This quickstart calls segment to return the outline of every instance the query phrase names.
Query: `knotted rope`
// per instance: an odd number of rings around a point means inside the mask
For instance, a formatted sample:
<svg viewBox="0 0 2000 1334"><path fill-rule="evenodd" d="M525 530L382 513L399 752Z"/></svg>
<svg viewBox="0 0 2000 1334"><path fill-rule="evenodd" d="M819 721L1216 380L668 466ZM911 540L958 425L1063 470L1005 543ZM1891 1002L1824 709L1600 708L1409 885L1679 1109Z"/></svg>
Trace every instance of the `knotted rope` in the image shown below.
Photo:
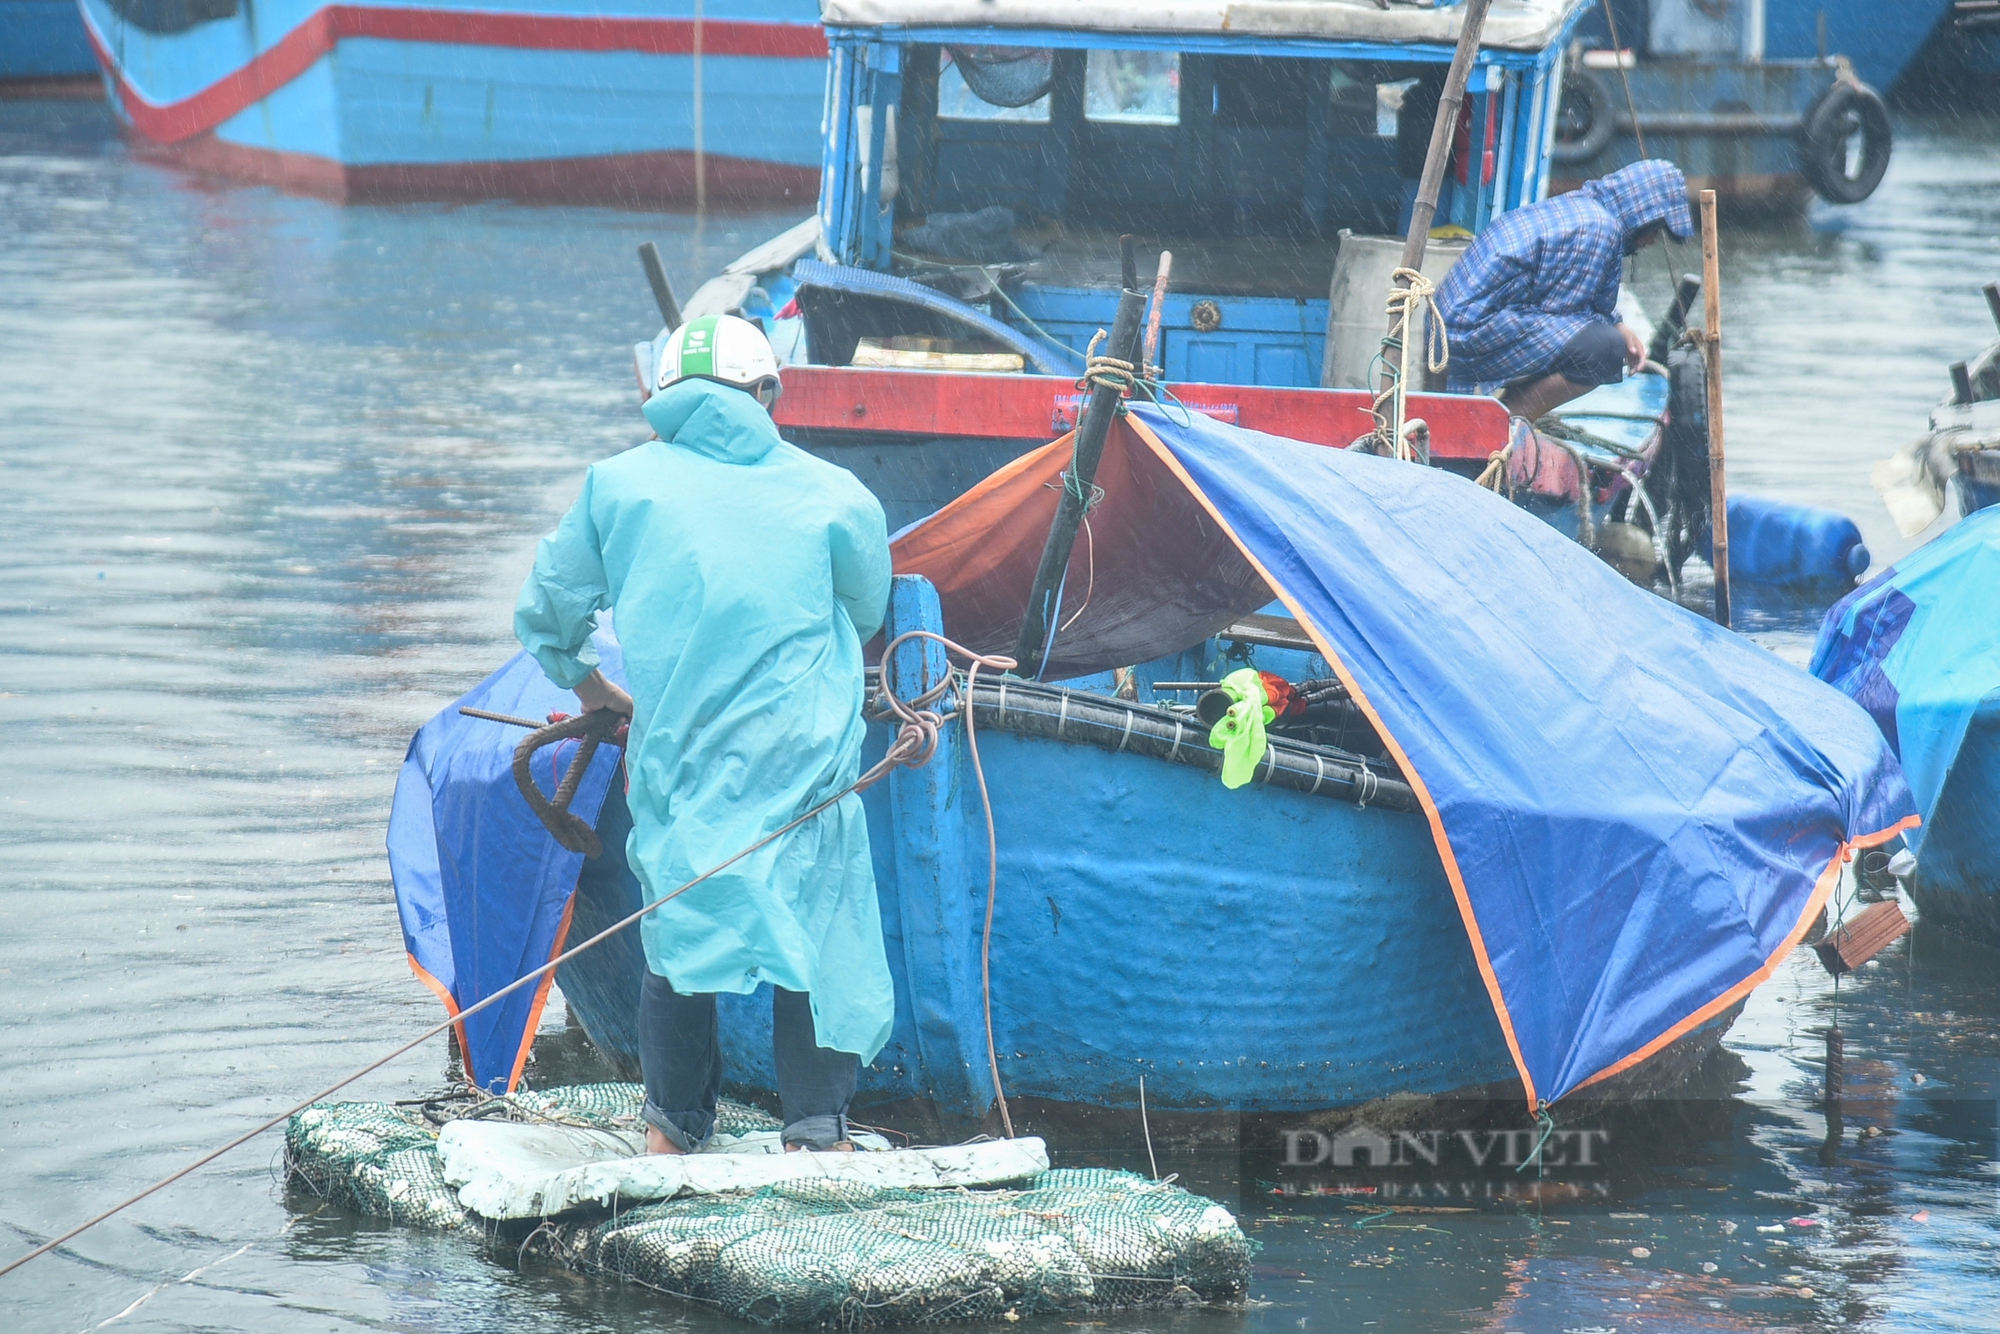
<svg viewBox="0 0 2000 1334"><path fill-rule="evenodd" d="M1424 319L1424 361L1431 373L1445 371L1449 355L1447 333L1435 302L1435 285L1418 270L1398 267L1394 272L1385 311L1392 319L1392 332L1383 339L1380 359L1388 369L1392 382L1378 393L1370 410L1376 421L1376 436L1384 451L1399 459L1410 460L1413 452L1401 429L1406 416L1407 389L1411 371L1409 337L1411 318ZM1384 415L1384 403L1390 404L1391 414ZM1386 354L1395 352L1396 361L1391 363Z"/></svg>
<svg viewBox="0 0 2000 1334"><path fill-rule="evenodd" d="M1098 386L1120 390L1121 398L1139 387L1139 368L1132 362L1098 354L1097 349L1109 336L1101 327L1093 336L1088 345L1085 357L1085 371L1075 385L1079 390Z"/></svg>

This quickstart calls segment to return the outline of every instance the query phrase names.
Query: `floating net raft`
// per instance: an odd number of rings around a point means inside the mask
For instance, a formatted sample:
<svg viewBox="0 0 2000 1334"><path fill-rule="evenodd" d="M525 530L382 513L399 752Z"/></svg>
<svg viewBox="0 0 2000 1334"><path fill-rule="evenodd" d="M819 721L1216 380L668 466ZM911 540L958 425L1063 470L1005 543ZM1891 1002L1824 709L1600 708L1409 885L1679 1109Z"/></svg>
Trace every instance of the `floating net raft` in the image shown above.
<svg viewBox="0 0 2000 1334"><path fill-rule="evenodd" d="M1177 1187L1118 1170L1045 1170L1005 1188L904 1189L831 1178L791 1181L748 1192L676 1198L629 1208L592 1211L541 1221L523 1241L518 1227L506 1239L507 1254L533 1254L585 1273L612 1277L706 1304L758 1324L849 1329L1053 1313L1178 1306L1241 1298L1247 1285L1250 1244L1227 1209ZM507 1230L463 1207L438 1155L437 1109L376 1103L318 1105L292 1118L286 1134L290 1179L313 1193L364 1214L498 1242ZM638 1128L641 1091L638 1085L598 1084L523 1093L474 1108L516 1119L626 1131ZM718 1113L718 1135L750 1135L780 1128L774 1117L725 1100Z"/></svg>

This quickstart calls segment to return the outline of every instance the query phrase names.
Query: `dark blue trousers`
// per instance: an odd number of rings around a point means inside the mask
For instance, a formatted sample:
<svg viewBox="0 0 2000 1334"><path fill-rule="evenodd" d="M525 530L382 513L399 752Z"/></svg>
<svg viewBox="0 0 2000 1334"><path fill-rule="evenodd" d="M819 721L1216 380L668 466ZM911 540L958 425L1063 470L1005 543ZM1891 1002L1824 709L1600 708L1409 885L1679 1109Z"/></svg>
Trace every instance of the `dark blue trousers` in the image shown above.
<svg viewBox="0 0 2000 1334"><path fill-rule="evenodd" d="M715 995L682 995L664 978L647 971L641 989L638 1030L641 1064L646 1088L645 1119L685 1152L697 1149L711 1137L724 1072ZM846 1114L856 1088L860 1060L856 1055L818 1046L808 994L773 988L774 1057L784 1126L784 1144L824 1150L849 1138Z"/></svg>

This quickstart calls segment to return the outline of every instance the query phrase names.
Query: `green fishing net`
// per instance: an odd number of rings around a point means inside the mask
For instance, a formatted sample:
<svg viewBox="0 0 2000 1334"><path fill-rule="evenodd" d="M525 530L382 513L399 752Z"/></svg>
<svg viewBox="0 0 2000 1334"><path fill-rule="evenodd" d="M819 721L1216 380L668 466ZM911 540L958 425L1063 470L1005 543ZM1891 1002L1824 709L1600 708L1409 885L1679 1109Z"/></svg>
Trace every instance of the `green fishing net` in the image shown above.
<svg viewBox="0 0 2000 1334"><path fill-rule="evenodd" d="M1250 1245L1228 1210L1175 1186L1124 1172L1087 1169L1045 1171L1010 1189L908 1190L832 1180L786 1183L742 1194L680 1198L594 1216L550 1220L505 1246L509 1254L533 1253L583 1272L617 1278L705 1303L758 1324L859 1330L892 1325L1177 1305L1242 1297L1247 1282ZM409 1225L495 1236L497 1228L461 1207L438 1166L435 1121L456 1113L636 1129L643 1090L638 1085L601 1084L556 1088L447 1109L353 1102L317 1106L293 1117L286 1134L291 1179L313 1193L361 1212ZM718 1132L733 1135L780 1128L775 1117L726 1100L718 1110Z"/></svg>
<svg viewBox="0 0 2000 1334"><path fill-rule="evenodd" d="M1021 1189L927 1190L884 1189L843 1182L786 1183L742 1196L678 1199L636 1208L608 1220L539 1237L537 1243L584 1272L614 1276L715 1305L729 1314L761 1324L859 1329L890 1325L1190 1304L1242 1296L1247 1278L1249 1244L1230 1213L1204 1198L1130 1173L1096 1170L1051 1170L1029 1179Z"/></svg>

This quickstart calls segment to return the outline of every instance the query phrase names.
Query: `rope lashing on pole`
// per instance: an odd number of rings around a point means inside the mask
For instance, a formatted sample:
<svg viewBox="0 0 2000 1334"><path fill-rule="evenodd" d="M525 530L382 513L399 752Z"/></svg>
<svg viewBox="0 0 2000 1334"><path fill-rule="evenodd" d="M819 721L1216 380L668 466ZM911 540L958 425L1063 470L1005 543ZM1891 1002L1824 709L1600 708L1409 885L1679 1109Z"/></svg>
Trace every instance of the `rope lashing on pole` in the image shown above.
<svg viewBox="0 0 2000 1334"><path fill-rule="evenodd" d="M521 989L531 985L655 911L853 795L874 785L898 768L919 768L935 755L939 729L958 714L942 715L930 707L951 685L951 677L913 701L898 700L885 672L881 688L884 703L898 723L897 731L882 759L837 793L708 870L475 1003L434 1024L410 1040L208 1152L104 1211L0 1266L0 1278L50 1252L239 1147ZM1005 672L1017 666L1011 658L977 654L934 632L915 629L897 637L883 651L885 664L902 644L913 639L929 639L970 662L965 708L969 747L986 813L989 838L989 887L986 933L982 948L982 974L990 941L994 899L997 889L997 857L990 800L978 756L969 705L971 685L982 666ZM988 1044L996 1097L1010 1139L1012 1130L1001 1091L991 1028L990 980L986 989ZM511 725L537 726L531 721L480 712L471 715ZM598 710L620 724L626 717Z"/></svg>
<svg viewBox="0 0 2000 1334"><path fill-rule="evenodd" d="M1436 286L1417 269L1400 267L1395 270L1385 309L1393 326L1382 342L1384 365L1390 365L1391 381L1376 396L1370 410L1377 424L1376 435L1395 459L1411 460L1412 450L1404 435L1408 386L1411 370L1410 324L1413 317L1424 320L1423 363L1432 374L1445 371L1449 355L1447 334L1435 301ZM1396 353L1396 363L1389 364L1388 353ZM1386 417L1382 409L1387 402L1392 410ZM1416 461L1428 463L1428 457Z"/></svg>

